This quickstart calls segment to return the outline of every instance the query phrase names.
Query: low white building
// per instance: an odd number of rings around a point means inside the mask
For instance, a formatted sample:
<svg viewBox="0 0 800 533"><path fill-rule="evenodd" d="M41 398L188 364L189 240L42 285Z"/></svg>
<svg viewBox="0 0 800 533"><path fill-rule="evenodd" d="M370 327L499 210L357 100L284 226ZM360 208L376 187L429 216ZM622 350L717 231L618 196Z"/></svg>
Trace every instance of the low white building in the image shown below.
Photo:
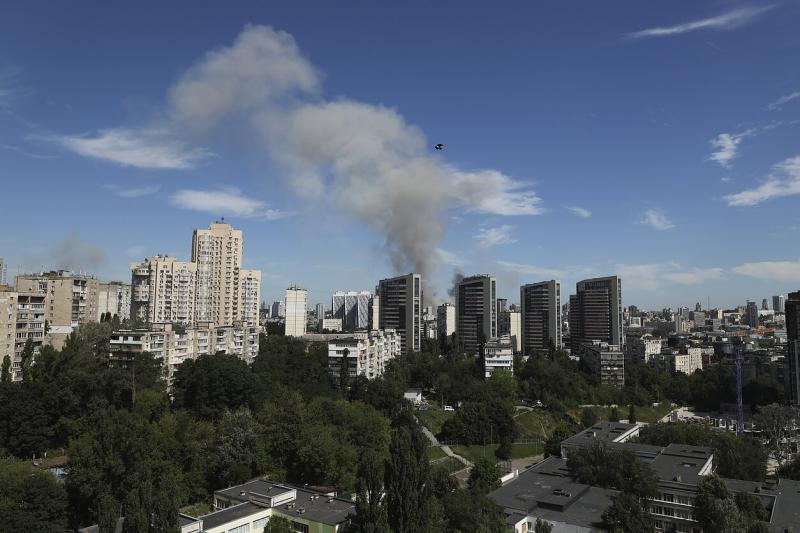
<svg viewBox="0 0 800 533"><path fill-rule="evenodd" d="M674 373L679 372L689 375L693 374L697 370L703 370L702 349L700 348L687 348L687 354L672 354L668 356L671 371Z"/></svg>
<svg viewBox="0 0 800 533"><path fill-rule="evenodd" d="M336 378L340 376L343 360L346 356L349 371L349 376L353 378L364 374L369 380L382 375L389 361L400 355L401 351L400 337L393 328L384 330L373 330L368 333L357 333L347 337L330 340L328 344L328 361L330 374Z"/></svg>
<svg viewBox="0 0 800 533"><path fill-rule="evenodd" d="M159 323L151 324L149 329L121 330L113 332L110 341L110 358L123 360L134 353L151 352L156 359L161 359L168 384L171 385L175 371L186 359L196 359L202 355L221 352L236 356L249 364L253 362L258 353L259 337L262 327L239 322L231 326L214 327L209 321L192 328L175 327L169 323Z"/></svg>
<svg viewBox="0 0 800 533"><path fill-rule="evenodd" d="M484 347L484 364L485 378L488 379L496 369L501 369L506 370L513 374L513 347L512 340L510 335L504 335L498 338L494 338L487 341Z"/></svg>
<svg viewBox="0 0 800 533"><path fill-rule="evenodd" d="M658 338L654 338L648 334L641 337L633 337L629 336L626 340L626 344L625 348L630 359L645 363L651 362L654 358L658 359L661 353L664 339Z"/></svg>
<svg viewBox="0 0 800 533"><path fill-rule="evenodd" d="M325 331L334 332L338 332L342 331L342 320L338 318L324 318L318 321L318 330L321 332Z"/></svg>

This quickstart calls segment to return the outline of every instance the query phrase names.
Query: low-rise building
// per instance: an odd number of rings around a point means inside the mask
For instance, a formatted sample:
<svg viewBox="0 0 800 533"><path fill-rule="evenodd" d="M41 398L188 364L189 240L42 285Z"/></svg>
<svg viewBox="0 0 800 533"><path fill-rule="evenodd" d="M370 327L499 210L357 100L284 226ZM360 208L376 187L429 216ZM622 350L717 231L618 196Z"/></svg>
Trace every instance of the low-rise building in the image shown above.
<svg viewBox="0 0 800 533"><path fill-rule="evenodd" d="M686 354L671 354L666 357L670 365L670 369L673 373L680 372L689 375L693 374L697 370L703 370L703 360L701 348L688 348Z"/></svg>
<svg viewBox="0 0 800 533"><path fill-rule="evenodd" d="M355 514L355 505L352 501L336 497L332 494L309 490L291 485L258 479L214 492L214 512L195 518L187 515L180 516L181 533L259 533L275 515L290 520L292 531L315 533L336 533L343 530L350 522L351 517Z"/></svg>
<svg viewBox="0 0 800 533"><path fill-rule="evenodd" d="M338 332L342 331L342 320L339 318L323 318L318 321L318 331L321 332L327 331L332 332Z"/></svg>
<svg viewBox="0 0 800 533"><path fill-rule="evenodd" d="M485 379L490 378L493 372L498 369L505 370L513 374L513 366L514 354L511 336L507 334L500 337L489 339L484 346L484 363Z"/></svg>
<svg viewBox="0 0 800 533"><path fill-rule="evenodd" d="M389 361L400 355L401 351L400 337L395 330L389 329L385 330L373 330L368 333L360 333L341 338L331 339L328 343L328 364L331 375L337 378L341 375L342 365L345 359L348 366L348 374L352 378L362 375L370 379L382 375Z"/></svg>
<svg viewBox="0 0 800 533"><path fill-rule="evenodd" d="M659 357L665 340L660 338L655 338L648 334L640 336L627 336L625 348L627 360L648 363L655 357Z"/></svg>

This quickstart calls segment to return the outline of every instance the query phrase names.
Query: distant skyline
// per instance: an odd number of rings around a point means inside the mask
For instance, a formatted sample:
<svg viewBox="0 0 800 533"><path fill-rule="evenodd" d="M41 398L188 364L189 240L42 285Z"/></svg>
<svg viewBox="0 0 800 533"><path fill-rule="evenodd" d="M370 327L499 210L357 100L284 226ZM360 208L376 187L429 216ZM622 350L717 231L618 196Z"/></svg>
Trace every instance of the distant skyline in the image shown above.
<svg viewBox="0 0 800 533"><path fill-rule="evenodd" d="M730 307L800 289L800 42L798 2L688 1L628 1L598 3L460 2L222 4L184 1L127 5L35 1L8 5L0 22L0 162L4 220L0 249L10 282L18 271L65 268L90 271L105 280L130 280L129 262L160 253L190 259L192 231L221 217L244 232L244 267L262 269L262 300L279 300L292 282L309 289L309 303L328 302L334 290L372 290L379 279L413 271L426 273L430 296L446 299L455 272L495 274L499 295L517 303L521 284L559 278L565 302L579 279L616 274L623 279L623 304L649 309L711 303L712 307Z"/></svg>

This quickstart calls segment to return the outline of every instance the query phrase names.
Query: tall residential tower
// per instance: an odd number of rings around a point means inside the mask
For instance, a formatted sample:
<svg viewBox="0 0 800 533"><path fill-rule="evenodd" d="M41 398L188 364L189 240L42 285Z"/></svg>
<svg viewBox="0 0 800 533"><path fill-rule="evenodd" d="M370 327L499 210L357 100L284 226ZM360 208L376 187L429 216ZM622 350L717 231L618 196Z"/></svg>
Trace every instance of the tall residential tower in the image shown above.
<svg viewBox="0 0 800 533"><path fill-rule="evenodd" d="M624 342L622 308L622 293L621 280L616 276L583 280L576 284L576 294L570 297L570 341L572 353L578 353L581 344L596 341L604 342L622 348Z"/></svg>
<svg viewBox="0 0 800 533"><path fill-rule="evenodd" d="M395 329L400 336L401 348L402 353L421 351L422 338L422 322L421 318L423 294L420 274L411 274L380 280L377 289L379 313L379 329Z"/></svg>
<svg viewBox="0 0 800 533"><path fill-rule="evenodd" d="M522 353L527 356L550 349L560 349L562 345L561 289L559 280L551 280L520 286L520 299L522 310Z"/></svg>
<svg viewBox="0 0 800 533"><path fill-rule="evenodd" d="M487 275L477 275L462 279L455 287L456 325L456 333L457 341L465 354L478 354L481 348L490 339L498 337L497 329L496 278Z"/></svg>

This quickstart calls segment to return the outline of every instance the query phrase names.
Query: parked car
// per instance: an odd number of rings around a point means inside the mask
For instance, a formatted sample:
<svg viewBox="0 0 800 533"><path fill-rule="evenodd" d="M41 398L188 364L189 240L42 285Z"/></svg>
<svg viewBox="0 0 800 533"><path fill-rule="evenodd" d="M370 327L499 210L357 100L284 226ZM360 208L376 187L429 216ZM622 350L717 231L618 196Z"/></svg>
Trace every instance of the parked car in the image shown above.
<svg viewBox="0 0 800 533"><path fill-rule="evenodd" d="M450 405L445 405L443 408L444 411L455 411L454 407Z"/></svg>

